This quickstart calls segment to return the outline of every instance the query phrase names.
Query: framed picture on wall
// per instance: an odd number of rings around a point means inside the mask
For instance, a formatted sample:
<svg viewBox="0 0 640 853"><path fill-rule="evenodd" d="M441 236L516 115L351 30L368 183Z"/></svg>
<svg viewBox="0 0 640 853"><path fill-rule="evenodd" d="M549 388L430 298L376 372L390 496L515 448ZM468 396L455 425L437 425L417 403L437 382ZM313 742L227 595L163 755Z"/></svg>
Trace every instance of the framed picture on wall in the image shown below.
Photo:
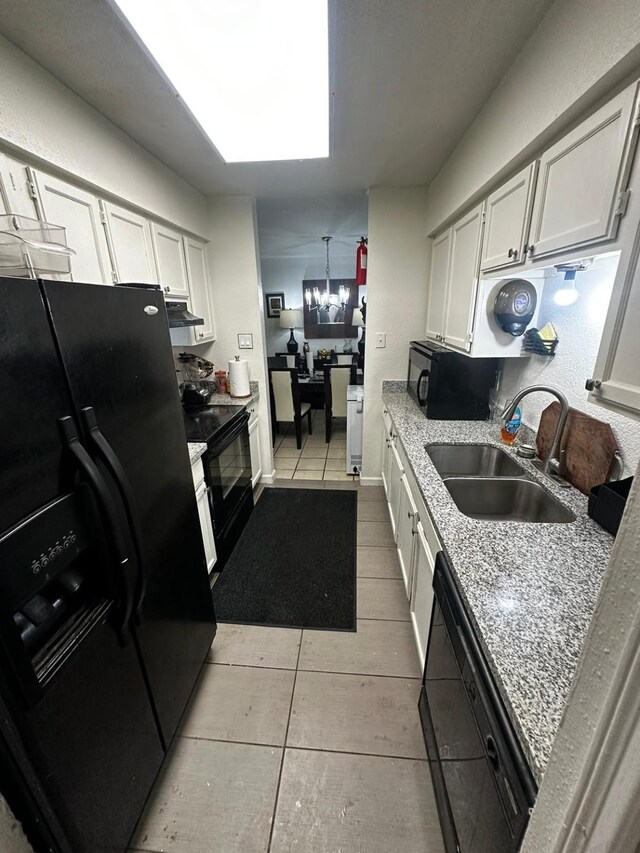
<svg viewBox="0 0 640 853"><path fill-rule="evenodd" d="M269 293L265 295L267 314L267 318L279 318L281 310L285 309L285 295L283 291L282 293Z"/></svg>

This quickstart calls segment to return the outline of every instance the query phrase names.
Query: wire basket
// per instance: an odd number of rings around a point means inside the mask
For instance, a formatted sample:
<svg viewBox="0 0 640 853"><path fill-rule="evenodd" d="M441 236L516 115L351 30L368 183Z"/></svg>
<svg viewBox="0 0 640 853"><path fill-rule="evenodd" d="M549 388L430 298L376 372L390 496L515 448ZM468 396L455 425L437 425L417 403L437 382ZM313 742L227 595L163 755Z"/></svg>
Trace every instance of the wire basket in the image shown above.
<svg viewBox="0 0 640 853"><path fill-rule="evenodd" d="M550 357L554 356L559 340L557 337L549 340L541 338L538 328L528 329L524 336L523 343L523 351L538 355Z"/></svg>

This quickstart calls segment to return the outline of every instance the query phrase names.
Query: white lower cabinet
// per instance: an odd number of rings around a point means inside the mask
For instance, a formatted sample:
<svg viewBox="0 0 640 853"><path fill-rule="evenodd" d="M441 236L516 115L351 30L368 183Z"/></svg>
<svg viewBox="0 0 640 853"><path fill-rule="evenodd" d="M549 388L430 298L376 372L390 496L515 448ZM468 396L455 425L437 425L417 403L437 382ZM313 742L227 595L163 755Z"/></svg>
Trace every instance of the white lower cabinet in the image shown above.
<svg viewBox="0 0 640 853"><path fill-rule="evenodd" d="M382 472L402 575L410 605L410 612L414 635L421 666L424 667L433 603L433 577L436 555L442 548L416 480L413 474L401 441L395 430L386 408L383 413L384 427L383 462Z"/></svg>
<svg viewBox="0 0 640 853"><path fill-rule="evenodd" d="M217 556L214 537L208 495L208 488L204 479L204 470L202 462L199 458L192 466L192 476L194 481L196 500L202 535L207 567L208 573L211 573L217 560Z"/></svg>
<svg viewBox="0 0 640 853"><path fill-rule="evenodd" d="M400 497L401 491L401 482L404 471L403 465L394 442L392 439L390 446L390 461L389 482L388 505L393 532L395 541L397 542Z"/></svg>
<svg viewBox="0 0 640 853"><path fill-rule="evenodd" d="M432 551L426 537L422 523L418 521L415 528L412 569L412 581L410 603L410 612L421 668L424 668L433 602L433 578L435 555Z"/></svg>
<svg viewBox="0 0 640 853"><path fill-rule="evenodd" d="M252 474L252 488L255 488L260 481L262 474L262 467L260 445L260 433L257 403L248 408L250 418L248 426L250 445L250 450Z"/></svg>
<svg viewBox="0 0 640 853"><path fill-rule="evenodd" d="M417 509L409 486L406 473L401 476L396 534L396 538L399 561L404 582L407 598L411 598L414 541L416 526L418 519Z"/></svg>

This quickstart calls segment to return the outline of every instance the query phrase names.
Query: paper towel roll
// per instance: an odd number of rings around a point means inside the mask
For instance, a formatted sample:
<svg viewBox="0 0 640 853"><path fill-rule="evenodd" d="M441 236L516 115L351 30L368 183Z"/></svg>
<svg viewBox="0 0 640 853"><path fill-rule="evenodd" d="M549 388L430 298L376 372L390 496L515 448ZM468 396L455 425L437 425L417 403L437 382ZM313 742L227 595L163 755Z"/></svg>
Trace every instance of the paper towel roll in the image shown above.
<svg viewBox="0 0 640 853"><path fill-rule="evenodd" d="M314 370L313 359L313 355L310 351L306 353L306 357L307 371L308 369L310 375L312 375Z"/></svg>
<svg viewBox="0 0 640 853"><path fill-rule="evenodd" d="M245 360L233 360L229 362L229 373L230 395L237 398L247 397L250 396L250 389L248 367L248 362Z"/></svg>

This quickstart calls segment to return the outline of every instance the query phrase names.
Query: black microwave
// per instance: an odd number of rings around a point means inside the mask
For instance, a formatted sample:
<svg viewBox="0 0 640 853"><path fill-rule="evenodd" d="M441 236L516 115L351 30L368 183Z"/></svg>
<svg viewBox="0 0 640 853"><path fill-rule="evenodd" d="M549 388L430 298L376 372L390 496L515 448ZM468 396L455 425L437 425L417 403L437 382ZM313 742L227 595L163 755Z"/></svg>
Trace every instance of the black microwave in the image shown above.
<svg viewBox="0 0 640 853"><path fill-rule="evenodd" d="M495 387L499 361L495 358L474 358L450 351L429 342L412 341L410 345L407 385L407 391L430 420L486 420L490 415L489 402L490 391Z"/></svg>

